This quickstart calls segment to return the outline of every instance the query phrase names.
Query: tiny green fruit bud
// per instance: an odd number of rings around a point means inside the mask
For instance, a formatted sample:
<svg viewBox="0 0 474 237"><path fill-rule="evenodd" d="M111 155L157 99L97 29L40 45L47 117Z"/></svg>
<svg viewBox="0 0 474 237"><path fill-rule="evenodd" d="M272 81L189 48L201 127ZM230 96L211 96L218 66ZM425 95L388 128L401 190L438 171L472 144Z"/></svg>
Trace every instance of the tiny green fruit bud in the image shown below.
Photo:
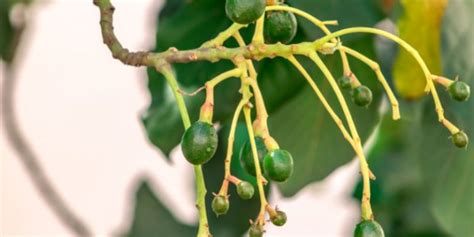
<svg viewBox="0 0 474 237"><path fill-rule="evenodd" d="M345 75L341 76L338 80L338 83L341 88L344 89L350 89L352 87L351 78Z"/></svg>
<svg viewBox="0 0 474 237"><path fill-rule="evenodd" d="M255 191L253 185L250 183L245 181L241 181L237 186L237 192L240 198L241 198L245 200L251 199L253 196Z"/></svg>
<svg viewBox="0 0 474 237"><path fill-rule="evenodd" d="M241 24L248 24L254 22L264 14L266 5L266 0L226 0L225 8L226 14L233 22Z"/></svg>
<svg viewBox="0 0 474 237"><path fill-rule="evenodd" d="M460 81L456 81L452 83L448 88L449 93L454 100L462 102L468 100L470 96L470 87L464 82Z"/></svg>
<svg viewBox="0 0 474 237"><path fill-rule="evenodd" d="M264 230L262 226L256 224L252 224L249 230L249 237L262 237L264 233Z"/></svg>
<svg viewBox="0 0 474 237"><path fill-rule="evenodd" d="M181 145L183 153L185 157L188 161L194 165L201 165L209 161L214 155L216 151L218 142L218 138L216 130L211 124L202 121L198 121L194 123L187 129L183 135Z"/></svg>
<svg viewBox="0 0 474 237"><path fill-rule="evenodd" d="M268 153L264 158L264 169L267 175L271 180L279 182L283 182L287 180L291 175L293 171L293 159L291 155L287 150L278 149Z"/></svg>
<svg viewBox="0 0 474 237"><path fill-rule="evenodd" d="M294 14L290 12L278 11L272 12L267 12L265 21L264 26L264 37L266 42L271 44L275 43L280 42L285 44L290 42L295 36L297 32L297 22L296 18Z"/></svg>
<svg viewBox="0 0 474 237"><path fill-rule="evenodd" d="M212 209L213 211L217 216L226 214L228 212L229 208L229 201L227 197L220 195L216 195L213 200L212 203Z"/></svg>
<svg viewBox="0 0 474 237"><path fill-rule="evenodd" d="M372 101L373 97L372 92L368 87L362 85L352 90L352 99L355 104L359 106L364 107L369 106Z"/></svg>
<svg viewBox="0 0 474 237"><path fill-rule="evenodd" d="M468 145L469 141L469 139L466 133L462 131L459 131L459 132L453 135L452 136L452 140L454 145L459 148L464 148Z"/></svg>
<svg viewBox="0 0 474 237"><path fill-rule="evenodd" d="M356 225L356 227L354 231L354 237L385 237L384 232L380 224L375 221L363 220L365 221L363 221Z"/></svg>
<svg viewBox="0 0 474 237"><path fill-rule="evenodd" d="M271 216L270 217L272 223L277 226L282 226L286 223L287 219L286 213L282 211L276 210L276 214Z"/></svg>

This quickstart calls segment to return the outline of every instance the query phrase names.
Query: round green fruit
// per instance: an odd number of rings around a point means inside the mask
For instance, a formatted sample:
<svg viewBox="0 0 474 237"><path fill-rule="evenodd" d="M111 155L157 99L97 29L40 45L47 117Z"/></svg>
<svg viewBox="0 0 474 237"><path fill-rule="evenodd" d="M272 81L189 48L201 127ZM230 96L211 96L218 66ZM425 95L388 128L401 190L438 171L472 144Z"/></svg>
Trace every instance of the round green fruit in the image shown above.
<svg viewBox="0 0 474 237"><path fill-rule="evenodd" d="M373 97L372 92L368 87L362 85L353 89L352 94L352 99L355 104L359 106L364 107L369 106L372 101Z"/></svg>
<svg viewBox="0 0 474 237"><path fill-rule="evenodd" d="M218 142L218 138L216 130L211 124L200 121L196 121L192 126L187 129L183 135L181 144L183 153L186 159L191 163L195 165L201 165L209 161L214 155L216 151Z"/></svg>
<svg viewBox="0 0 474 237"><path fill-rule="evenodd" d="M360 222L356 227L354 231L354 237L385 237L384 232L381 226L375 221L370 221L367 220Z"/></svg>
<svg viewBox="0 0 474 237"><path fill-rule="evenodd" d="M226 214L228 212L229 208L229 201L227 197L220 195L218 195L214 197L214 198L211 205L212 205L212 209L213 211L217 216Z"/></svg>
<svg viewBox="0 0 474 237"><path fill-rule="evenodd" d="M286 223L287 219L286 213L281 211L277 210L275 215L271 216L270 218L272 223L277 226L282 226Z"/></svg>
<svg viewBox="0 0 474 237"><path fill-rule="evenodd" d="M241 165L245 170L245 171L253 176L256 176L256 170L251 147L250 141L247 141L242 147L240 154L240 157ZM267 150L264 141L261 137L255 137L255 141L257 149L258 157L258 158L260 162L260 167L263 167L263 157L267 154Z"/></svg>
<svg viewBox="0 0 474 237"><path fill-rule="evenodd" d="M338 80L338 83L341 88L344 89L350 89L352 87L351 78L347 76L343 75L345 76L341 76Z"/></svg>
<svg viewBox="0 0 474 237"><path fill-rule="evenodd" d="M291 175L293 171L293 159L291 155L287 150L278 149L268 153L264 158L264 169L267 175L271 180L279 182L283 182L287 180Z"/></svg>
<svg viewBox="0 0 474 237"><path fill-rule="evenodd" d="M279 42L286 44L293 40L296 34L297 30L297 21L295 16L293 13L284 11L276 11L272 12L267 12L264 27L264 34L265 42L273 44Z"/></svg>
<svg viewBox="0 0 474 237"><path fill-rule="evenodd" d="M249 230L249 237L262 237L264 233L264 230L262 226L254 224L252 224Z"/></svg>
<svg viewBox="0 0 474 237"><path fill-rule="evenodd" d="M251 183L244 181L242 182L240 182L237 186L237 192L240 198L244 199L245 200L251 199L253 196L255 191L253 186Z"/></svg>
<svg viewBox="0 0 474 237"><path fill-rule="evenodd" d="M236 23L243 24L249 24L255 21L263 15L265 11L266 4L266 0L226 0L225 10L227 15L229 19Z"/></svg>
<svg viewBox="0 0 474 237"><path fill-rule="evenodd" d="M465 83L460 81L456 81L452 83L448 88L449 93L454 100L462 102L465 101L467 101L470 96L470 87Z"/></svg>
<svg viewBox="0 0 474 237"><path fill-rule="evenodd" d="M460 131L452 136L452 140L454 145L459 148L464 148L468 145L469 141L469 139L466 133L462 131Z"/></svg>

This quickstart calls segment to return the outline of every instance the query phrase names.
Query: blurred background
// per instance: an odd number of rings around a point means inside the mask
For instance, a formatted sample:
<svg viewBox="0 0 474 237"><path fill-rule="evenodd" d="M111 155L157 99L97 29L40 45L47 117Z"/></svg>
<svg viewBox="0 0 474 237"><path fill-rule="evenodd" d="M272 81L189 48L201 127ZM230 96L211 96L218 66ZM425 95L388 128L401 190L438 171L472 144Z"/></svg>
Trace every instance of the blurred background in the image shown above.
<svg viewBox="0 0 474 237"><path fill-rule="evenodd" d="M12 102L15 110L17 127L25 137L49 183L62 200L54 207L44 199L25 164L32 161L21 157L14 147L6 127L2 126L0 141L0 236L76 236L54 210L62 201L92 236L107 236L127 234L131 236L186 236L196 223L197 213L194 207L194 185L192 168L183 158L179 148L160 151L161 143L153 138L153 130L141 123L155 106L149 102L157 96L148 90L154 86L147 79L156 77L145 69L125 66L113 59L101 39L98 10L90 1L68 0L38 0L16 4L8 0L0 0L2 59L0 69L3 105L14 80L15 92ZM381 91L374 90L377 102L360 121L369 121L361 125L366 149L378 179L374 184L374 211L389 236L474 236L474 229L470 224L474 219L474 150L454 152L446 131L428 127L436 124L435 114L424 109L431 105L430 99L418 99L416 92L398 83L397 96L413 101L415 96L421 106L402 101L407 119L396 125L383 115L387 110ZM324 136L319 149L301 151L301 165L312 167L303 177L295 178L297 186L271 185L270 200L288 214L290 220L282 229L268 225L267 236L309 236L338 237L351 236L353 228L359 219L358 183L358 164L347 147L337 147L344 141L334 126L329 124L330 132L308 136ZM418 13L415 17L409 13L433 10L425 5L428 1L417 0L413 10L408 10L406 2L361 0L347 1L322 1L314 6L308 1L290 1L290 3L325 19L342 19L340 27L364 25L375 26L396 32L396 28L411 40L417 34L420 42L414 41L415 46L424 45L432 34L437 35L438 44L428 44L440 50L421 49L422 55L444 58L442 62L429 59L430 68L438 68L452 78L458 74L472 85L474 74L473 20L474 9L472 0L451 0L444 5L437 21ZM169 26L180 27L173 13L187 7L185 1L139 0L115 0L115 31L122 44L132 50L165 48L167 43L176 44L189 37L169 30ZM348 38L355 47L378 59L391 82L398 71L405 71L407 77L414 77L399 60L396 47L385 40L371 38ZM474 102L463 104L447 105L448 114L468 132L474 130ZM215 236L241 236L247 227L240 222L234 225L225 223ZM275 102L275 118L285 112L286 106L307 93L297 85L287 102ZM317 37L303 22L298 40ZM189 21L202 23L201 18L190 16L185 20L189 31L194 31ZM10 107L2 107L2 121L12 118ZM302 157L313 155L331 160L310 162ZM421 26L419 31L405 25L431 25L439 26L437 30ZM275 128L276 137L288 135L288 130ZM349 8L358 20L345 19ZM168 15L156 16L166 3ZM292 151L294 144L281 138L282 143ZM361 69L356 65L354 70L362 75L371 70ZM320 118L321 114L310 114L307 121ZM273 120L274 128L289 122ZM371 3L371 9L352 7ZM414 131L420 132L429 138L423 141ZM164 45L156 44L165 34ZM218 191L211 183L210 193ZM308 147L320 141L310 140ZM220 123L225 127L224 114ZM440 22L446 16L456 16ZM368 111L356 110L356 115ZM464 48L456 48L460 41ZM442 158L450 162L437 162ZM422 122L429 117L429 123Z"/></svg>

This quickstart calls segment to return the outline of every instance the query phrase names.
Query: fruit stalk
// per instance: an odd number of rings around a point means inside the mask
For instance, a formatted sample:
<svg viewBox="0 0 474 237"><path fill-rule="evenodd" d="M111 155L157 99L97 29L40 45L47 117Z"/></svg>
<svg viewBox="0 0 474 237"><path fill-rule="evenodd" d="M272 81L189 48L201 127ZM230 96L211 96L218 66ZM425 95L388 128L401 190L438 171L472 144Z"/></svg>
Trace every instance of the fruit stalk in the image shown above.
<svg viewBox="0 0 474 237"><path fill-rule="evenodd" d="M225 162L225 172L224 181L225 183L227 179L228 181L231 174L231 161L233 153L233 148L235 137L235 133L239 116L243 107L246 105L247 101L243 100L241 100L238 105L234 113L233 118L231 123L230 134L229 132L228 143L227 152Z"/></svg>
<svg viewBox="0 0 474 237"><path fill-rule="evenodd" d="M199 227L197 237L207 237L212 236L209 229L207 214L206 209L205 197L207 192L205 184L204 177L201 165L195 165L194 167L196 187L197 196L196 203L196 207L198 208L199 216ZM179 91L178 84L170 66L171 65L164 65L158 69L164 76L172 90L176 100L182 119L185 130L191 126L190 118L182 95Z"/></svg>
<svg viewBox="0 0 474 237"><path fill-rule="evenodd" d="M258 154L256 144L255 142L253 129L251 119L250 111L250 107L246 106L245 106L243 110L244 114L249 137L253 155L254 159L254 163L256 168L256 175L257 183L260 199L260 211L256 220L260 225L264 225L265 222L264 217L266 211L266 207L268 204L265 194L264 190L263 185L264 182L259 160L258 159Z"/></svg>

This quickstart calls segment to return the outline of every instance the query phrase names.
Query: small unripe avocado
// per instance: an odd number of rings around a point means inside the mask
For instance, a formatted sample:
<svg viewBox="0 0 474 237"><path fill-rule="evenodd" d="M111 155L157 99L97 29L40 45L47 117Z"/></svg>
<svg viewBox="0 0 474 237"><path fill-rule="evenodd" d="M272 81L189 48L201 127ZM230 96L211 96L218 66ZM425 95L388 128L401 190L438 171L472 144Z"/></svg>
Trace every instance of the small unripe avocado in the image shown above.
<svg viewBox="0 0 474 237"><path fill-rule="evenodd" d="M362 86L357 87L352 90L352 99L355 104L359 106L364 107L369 106L372 101L373 97L372 92L368 87L362 85Z"/></svg>
<svg viewBox="0 0 474 237"><path fill-rule="evenodd" d="M236 23L243 24L249 24L255 21L263 15L265 11L266 4L266 0L226 0L225 10L227 15L229 19Z"/></svg>
<svg viewBox="0 0 474 237"><path fill-rule="evenodd" d="M291 175L293 171L293 159L291 155L287 150L278 149L268 153L264 158L264 169L267 175L271 180L279 182L283 182L287 180Z"/></svg>
<svg viewBox="0 0 474 237"><path fill-rule="evenodd" d="M229 209L229 201L227 197L220 195L216 195L211 203L213 212L218 216L223 215L227 213Z"/></svg>
<svg viewBox="0 0 474 237"><path fill-rule="evenodd" d="M241 181L237 186L237 192L240 198L241 198L245 200L251 199L253 196L255 191L253 185L250 183L245 181Z"/></svg>
<svg viewBox="0 0 474 237"><path fill-rule="evenodd" d="M275 215L271 216L270 218L272 223L277 226L282 226L286 223L287 219L287 216L285 212L277 210Z"/></svg>
<svg viewBox="0 0 474 237"><path fill-rule="evenodd" d="M449 93L454 100L462 102L468 100L470 96L470 87L464 82L460 81L456 81L452 83L448 88Z"/></svg>
<svg viewBox="0 0 474 237"><path fill-rule="evenodd" d="M452 138L453 143L456 147L460 148L464 148L468 145L469 141L469 139L466 133L462 131L459 131L459 132L453 135Z"/></svg>
<svg viewBox="0 0 474 237"><path fill-rule="evenodd" d="M384 232L380 224L375 221L363 220L365 221L363 221L356 225L356 227L354 231L354 237L385 237Z"/></svg>
<svg viewBox="0 0 474 237"><path fill-rule="evenodd" d="M267 12L265 21L264 26L264 34L265 42L272 44L279 42L285 44L291 42L295 36L297 32L297 21L295 16L293 13L284 11L274 11L270 12Z"/></svg>
<svg viewBox="0 0 474 237"><path fill-rule="evenodd" d="M218 138L216 129L210 124L202 121L198 121L194 123L187 129L183 135L181 145L182 150L185 157L191 164L196 165L201 165L209 161L214 155L216 151L218 142Z"/></svg>

